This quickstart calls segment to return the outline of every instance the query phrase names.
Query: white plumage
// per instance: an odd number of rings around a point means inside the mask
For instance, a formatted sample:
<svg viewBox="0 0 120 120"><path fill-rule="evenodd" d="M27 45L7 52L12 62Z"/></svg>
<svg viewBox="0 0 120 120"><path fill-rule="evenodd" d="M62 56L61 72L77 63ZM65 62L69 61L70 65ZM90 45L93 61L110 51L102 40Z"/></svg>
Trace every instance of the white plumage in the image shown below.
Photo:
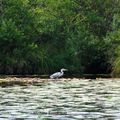
<svg viewBox="0 0 120 120"><path fill-rule="evenodd" d="M51 75L50 76L51 79L59 78L63 76L64 75L64 71L67 71L67 69L63 69L65 68L61 69L61 72L57 72Z"/></svg>

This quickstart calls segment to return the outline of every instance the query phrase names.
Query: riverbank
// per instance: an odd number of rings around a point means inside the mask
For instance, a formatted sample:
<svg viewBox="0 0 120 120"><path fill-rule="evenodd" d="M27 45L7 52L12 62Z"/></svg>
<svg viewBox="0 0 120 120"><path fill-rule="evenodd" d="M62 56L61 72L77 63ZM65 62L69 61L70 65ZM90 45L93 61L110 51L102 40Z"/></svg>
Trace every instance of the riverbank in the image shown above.
<svg viewBox="0 0 120 120"><path fill-rule="evenodd" d="M8 76L7 77L3 76L5 77L0 78L0 86L4 86L2 87L7 86L20 85L24 85L22 86L27 85L37 85L39 83L43 83L48 81L52 81L52 79L46 78L37 77L33 76L29 77L16 77L12 76L14 77L10 76L12 77ZM97 80L102 80L100 79L105 80L120 80L120 78L100 78L92 79L78 78L61 78L58 80L65 81L80 80L90 80L88 81Z"/></svg>
<svg viewBox="0 0 120 120"><path fill-rule="evenodd" d="M53 80L48 78L34 77L36 76L32 77L34 76L28 77L7 77L3 76L5 77L0 78L0 86L4 86L3 87L7 86L20 85L24 85L22 86L27 85L37 85L39 83L43 83L49 81L53 81ZM65 81L69 81L73 79L69 78L60 78L59 80Z"/></svg>
<svg viewBox="0 0 120 120"><path fill-rule="evenodd" d="M31 85L46 81L47 81L47 79L43 79L35 77L29 78L31 77L3 77L5 78L0 78L0 86L6 86L19 85L27 85L31 84Z"/></svg>
<svg viewBox="0 0 120 120"><path fill-rule="evenodd" d="M110 74L81 74L83 75L77 74L68 74L64 75L64 78L85 78L90 79L103 78L110 78L113 76ZM14 77L21 78L27 78L25 77L32 78L36 78L34 77L41 78L45 78L43 79L49 78L49 75L45 74L47 75L43 74L45 75L0 75L0 78L5 78L10 77L10 78Z"/></svg>

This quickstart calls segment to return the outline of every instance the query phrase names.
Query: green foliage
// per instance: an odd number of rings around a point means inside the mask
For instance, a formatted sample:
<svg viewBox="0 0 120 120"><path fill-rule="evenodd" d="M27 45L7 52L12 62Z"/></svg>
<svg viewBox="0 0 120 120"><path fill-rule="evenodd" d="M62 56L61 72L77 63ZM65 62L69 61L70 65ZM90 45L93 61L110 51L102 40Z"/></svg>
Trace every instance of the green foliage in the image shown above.
<svg viewBox="0 0 120 120"><path fill-rule="evenodd" d="M109 59L112 66L113 73L112 71L114 77L115 76L119 76L120 72L120 29L118 29L118 30L113 32L108 35L107 41L109 44L108 54L110 58L111 59Z"/></svg>
<svg viewBox="0 0 120 120"><path fill-rule="evenodd" d="M0 54L0 70L2 74L27 74L27 73L31 74L36 73L42 72L44 71L41 71L37 68L41 67L41 69L48 67L43 65L47 64L43 61L46 60L46 53L40 48L38 48L38 45L34 43L28 41L26 37L22 31L21 31L16 27L14 22L10 19L11 20L5 20L1 23L0 30L0 45L1 49ZM33 67L34 65L34 69Z"/></svg>
<svg viewBox="0 0 120 120"><path fill-rule="evenodd" d="M112 27L113 31L109 33L105 39L108 49L108 52L107 52L109 59L109 61L112 67L112 75L115 76L119 76L120 72L120 16L119 14L115 14L113 18L113 20Z"/></svg>
<svg viewBox="0 0 120 120"><path fill-rule="evenodd" d="M113 68L118 65L119 62L115 62L116 60L119 61L118 59L119 53L114 52L117 51L119 46L116 46L116 42L119 41L119 31L118 29L120 25L119 18L120 6L120 2L117 0L87 0L83 1L79 0L20 0L2 0L0 8L1 17L0 18L0 49L1 47L0 56L0 73L5 74L40 74L49 73L55 70L57 70L63 67L67 68L75 73L104 73L108 72L107 70L110 66L114 66Z"/></svg>

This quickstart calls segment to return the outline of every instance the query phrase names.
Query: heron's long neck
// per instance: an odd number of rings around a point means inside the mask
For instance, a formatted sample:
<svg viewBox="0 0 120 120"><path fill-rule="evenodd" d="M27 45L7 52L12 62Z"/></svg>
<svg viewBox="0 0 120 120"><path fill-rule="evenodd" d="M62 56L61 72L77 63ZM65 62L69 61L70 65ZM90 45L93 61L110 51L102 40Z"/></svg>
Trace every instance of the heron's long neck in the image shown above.
<svg viewBox="0 0 120 120"><path fill-rule="evenodd" d="M61 73L64 74L64 73L61 69Z"/></svg>

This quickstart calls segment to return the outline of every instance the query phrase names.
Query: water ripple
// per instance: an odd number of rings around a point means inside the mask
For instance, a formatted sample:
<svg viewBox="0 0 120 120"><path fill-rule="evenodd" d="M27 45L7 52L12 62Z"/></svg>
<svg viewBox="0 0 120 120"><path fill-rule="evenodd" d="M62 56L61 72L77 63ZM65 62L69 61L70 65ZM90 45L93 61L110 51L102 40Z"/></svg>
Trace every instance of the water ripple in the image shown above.
<svg viewBox="0 0 120 120"><path fill-rule="evenodd" d="M118 80L85 80L73 79L71 80L47 81L43 83L39 83L35 85L25 86L17 86L0 87L0 120L42 120L46 118L46 120L50 119L53 120L87 120L93 119L102 120L107 120L109 119L114 120L118 120L120 117L120 89L119 84L120 86L120 81Z"/></svg>

